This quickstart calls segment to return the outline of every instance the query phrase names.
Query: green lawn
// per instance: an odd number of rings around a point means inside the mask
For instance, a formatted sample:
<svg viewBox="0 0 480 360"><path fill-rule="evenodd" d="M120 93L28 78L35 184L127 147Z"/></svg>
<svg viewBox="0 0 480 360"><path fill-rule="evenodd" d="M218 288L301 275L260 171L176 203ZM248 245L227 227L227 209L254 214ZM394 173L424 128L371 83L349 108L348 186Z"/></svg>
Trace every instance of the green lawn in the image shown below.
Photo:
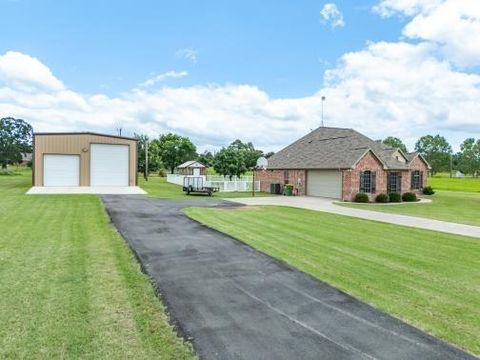
<svg viewBox="0 0 480 360"><path fill-rule="evenodd" d="M428 178L428 184L437 190L457 191L466 192L480 192L480 178L474 178L470 177L462 178L450 178L449 174L441 173L437 174L433 177Z"/></svg>
<svg viewBox="0 0 480 360"><path fill-rule="evenodd" d="M140 187L146 191L151 196L160 198L175 199L184 199L188 200L195 199L200 199L208 197L208 196L201 194L186 195L182 190L182 187L174 184L168 183L164 177L150 176L147 182L140 174L138 178ZM212 194L212 198L232 198L251 197L253 193L249 192L220 192ZM254 196L273 196L273 194L256 192Z"/></svg>
<svg viewBox="0 0 480 360"><path fill-rule="evenodd" d="M427 204L423 203L403 203L399 205L369 204L343 203L339 203L339 205L348 207L359 208L376 211L391 213L408 215L460 223L472 225L480 226L480 193L452 191L437 191L435 195L426 197L432 199L432 203Z"/></svg>
<svg viewBox="0 0 480 360"><path fill-rule="evenodd" d="M192 351L175 333L169 324L162 305L154 293L153 287L149 280L141 271L129 248L109 222L100 200L95 196L86 195L74 196L24 196L30 184L31 174L27 169L16 176L0 175L0 358L26 358L30 359L63 358L100 359L104 358L167 359L193 359Z"/></svg>
<svg viewBox="0 0 480 360"><path fill-rule="evenodd" d="M471 238L432 232L300 209L281 207L250 207L241 209L191 208L185 210L187 215L209 226L231 235L258 249L355 296L426 331L472 352L480 355L480 240Z"/></svg>

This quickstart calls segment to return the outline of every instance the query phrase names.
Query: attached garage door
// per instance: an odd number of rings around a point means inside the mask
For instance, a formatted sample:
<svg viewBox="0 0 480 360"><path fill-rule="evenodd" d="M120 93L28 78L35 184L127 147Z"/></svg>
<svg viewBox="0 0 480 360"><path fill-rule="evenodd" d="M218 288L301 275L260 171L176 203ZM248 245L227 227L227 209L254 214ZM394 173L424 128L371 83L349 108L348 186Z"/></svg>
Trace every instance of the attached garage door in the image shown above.
<svg viewBox="0 0 480 360"><path fill-rule="evenodd" d="M128 145L118 145L96 144L91 144L90 163L90 179L91 186L129 186L129 149Z"/></svg>
<svg viewBox="0 0 480 360"><path fill-rule="evenodd" d="M341 198L342 190L342 175L341 171L321 170L309 170L307 173L307 195L312 196L326 197L333 198Z"/></svg>
<svg viewBox="0 0 480 360"><path fill-rule="evenodd" d="M53 155L45 154L43 160L44 186L49 186L72 187L79 186L80 172L80 157L77 155Z"/></svg>

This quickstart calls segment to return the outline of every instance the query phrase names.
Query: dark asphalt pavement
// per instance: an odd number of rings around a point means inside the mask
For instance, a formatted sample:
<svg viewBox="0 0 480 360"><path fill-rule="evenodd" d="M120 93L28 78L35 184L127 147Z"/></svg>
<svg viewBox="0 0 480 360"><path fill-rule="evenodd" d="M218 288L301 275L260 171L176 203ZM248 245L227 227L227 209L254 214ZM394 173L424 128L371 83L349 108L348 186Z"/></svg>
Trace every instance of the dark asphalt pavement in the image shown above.
<svg viewBox="0 0 480 360"><path fill-rule="evenodd" d="M195 349L202 359L423 359L473 359L473 357L423 332L377 310L300 271L257 251L237 240L192 221L181 213L182 208L190 206L235 206L231 203L211 199L188 201L170 201L137 196L110 196L102 197L113 222L136 254L145 270L155 281L172 319L181 334L192 341Z"/></svg>

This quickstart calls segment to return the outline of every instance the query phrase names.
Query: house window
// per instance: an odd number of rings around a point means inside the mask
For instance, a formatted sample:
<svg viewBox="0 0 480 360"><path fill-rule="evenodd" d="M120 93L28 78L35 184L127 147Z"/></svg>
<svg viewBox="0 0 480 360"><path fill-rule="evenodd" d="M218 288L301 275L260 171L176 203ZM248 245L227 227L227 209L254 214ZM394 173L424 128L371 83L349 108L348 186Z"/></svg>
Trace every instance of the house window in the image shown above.
<svg viewBox="0 0 480 360"><path fill-rule="evenodd" d="M420 190L423 186L423 172L419 171L420 170L415 170L411 172L411 189L414 190Z"/></svg>
<svg viewBox="0 0 480 360"><path fill-rule="evenodd" d="M360 172L360 192L367 193L375 193L376 191L376 172L368 170L366 171Z"/></svg>
<svg viewBox="0 0 480 360"><path fill-rule="evenodd" d="M398 172L390 172L388 173L387 186L387 192L390 193L401 193L401 174Z"/></svg>
<svg viewBox="0 0 480 360"><path fill-rule="evenodd" d="M289 184L289 171L287 170L285 171L284 172L284 182L285 186L287 184Z"/></svg>

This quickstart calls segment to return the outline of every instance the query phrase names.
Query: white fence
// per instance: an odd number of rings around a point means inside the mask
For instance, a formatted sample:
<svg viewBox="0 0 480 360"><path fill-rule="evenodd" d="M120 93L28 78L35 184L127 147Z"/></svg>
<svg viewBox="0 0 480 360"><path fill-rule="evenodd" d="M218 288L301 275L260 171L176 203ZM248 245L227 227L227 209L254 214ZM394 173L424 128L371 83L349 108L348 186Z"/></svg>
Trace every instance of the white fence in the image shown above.
<svg viewBox="0 0 480 360"><path fill-rule="evenodd" d="M252 181L232 181L227 180L223 181L207 181L204 186L218 187L220 192L234 192L238 191L243 192L248 191L252 191ZM260 191L260 181L255 181L255 191Z"/></svg>
<svg viewBox="0 0 480 360"><path fill-rule="evenodd" d="M202 177L205 184L206 180L206 176L196 176L190 175L172 174L167 174L167 182L182 186L183 186L185 177Z"/></svg>
<svg viewBox="0 0 480 360"><path fill-rule="evenodd" d="M246 176L239 178L235 178L231 181L227 178L216 176L200 176L203 178L204 186L213 187L218 187L220 192L234 192L238 191L242 192L247 191L252 191L252 182L253 178L250 176ZM167 174L167 182L183 186L185 177L199 177L197 176L189 175L171 174ZM255 181L254 188L255 186L255 191L260 191L260 181Z"/></svg>

